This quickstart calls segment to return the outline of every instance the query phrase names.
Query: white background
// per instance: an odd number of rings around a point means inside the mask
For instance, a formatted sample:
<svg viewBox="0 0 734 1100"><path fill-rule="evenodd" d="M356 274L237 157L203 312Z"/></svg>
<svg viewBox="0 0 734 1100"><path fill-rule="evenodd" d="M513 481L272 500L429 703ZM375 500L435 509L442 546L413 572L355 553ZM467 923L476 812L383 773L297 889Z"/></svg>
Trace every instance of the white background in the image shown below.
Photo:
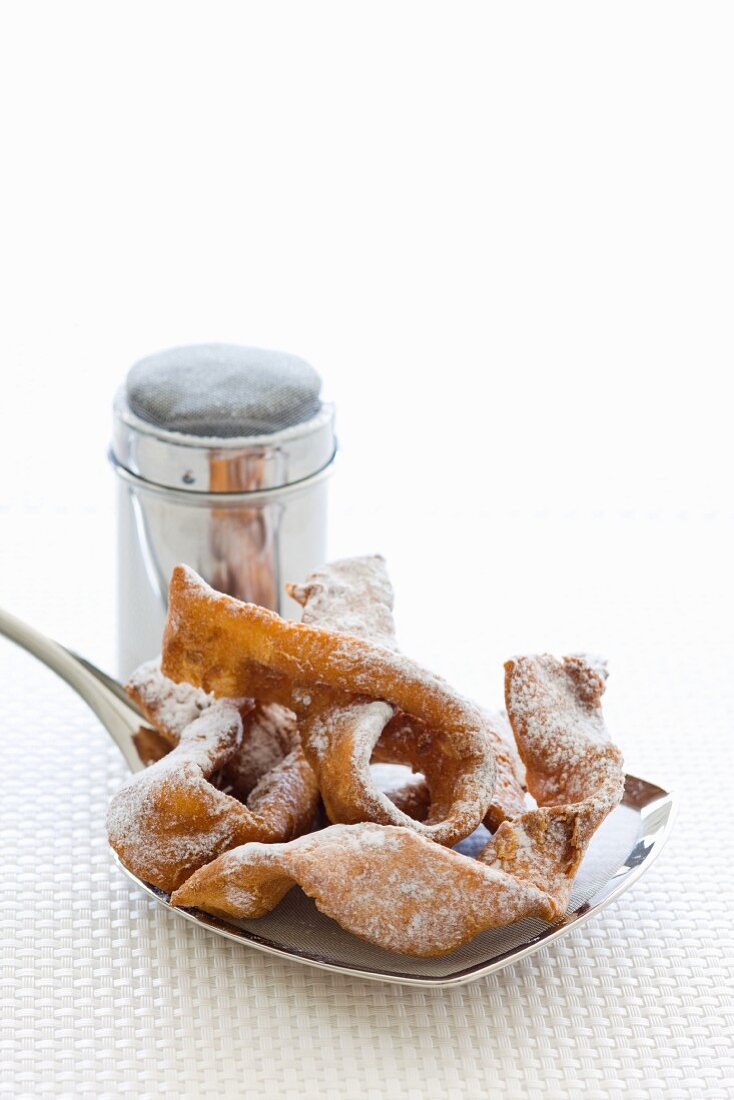
<svg viewBox="0 0 734 1100"><path fill-rule="evenodd" d="M399 589L431 582L488 612L503 519L507 514L720 515L731 511L731 405L725 390L734 351L734 203L732 11L726 4L88 3L4 4L0 18L2 133L0 292L3 416L0 457L5 603L28 606L7 575L27 561L25 541L8 508L108 509L114 488L105 460L111 398L131 361L163 346L220 339L290 350L314 362L337 409L342 454L331 523L333 553L381 550L391 557ZM83 555L69 556L75 584L84 583ZM616 543L596 562L601 573L613 567ZM112 543L87 548L107 557Z"/></svg>
<svg viewBox="0 0 734 1100"><path fill-rule="evenodd" d="M252 1095L300 1096L305 1063L294 1046L269 1059L272 1027L290 1019L308 1047L308 1080L341 1100L344 1063L354 1068L355 1095L380 1096L384 1058L397 1096L418 1100L427 1074L446 1100L511 1081L503 1095L538 1097L551 1074L557 1096L723 1097L731 1086L731 969L731 715L734 710L731 453L734 256L734 10L729 4L629 3L77 3L5 2L0 8L0 603L109 666L113 633L113 476L105 461L112 395L133 360L169 345L217 339L285 349L313 362L337 406L341 459L332 487L331 553L384 552L390 561L402 648L489 704L500 702L502 660L514 651L593 649L612 659L607 711L632 772L681 790L683 809L671 848L632 893L560 950L444 1000L348 985L185 938L173 952L170 927L115 876L104 845L104 792L88 797L86 772L101 733L86 711L76 719L76 772L64 779L52 703L15 653L5 683L29 726L15 724L17 802L7 802L11 855L27 841L8 899L8 1046L23 1062L15 1093L95 1091L101 1055L110 1091L172 1088L223 1091L228 1080L252 1080ZM169 1001L178 988L191 991L199 1016ZM45 824L26 795L33 767ZM53 873L38 866L37 844L53 849ZM111 790L123 777L118 758L110 766ZM47 742L49 763L27 753Z"/></svg>
<svg viewBox="0 0 734 1100"><path fill-rule="evenodd" d="M340 435L360 491L388 494L430 486L465 505L580 508L713 510L728 505L730 415L721 387L731 367L734 224L732 13L728 4L244 3L67 3L5 3L0 14L2 379L3 383L2 495L5 502L110 493L103 461L111 394L131 361L175 343L217 339L290 349L315 363L339 409Z"/></svg>

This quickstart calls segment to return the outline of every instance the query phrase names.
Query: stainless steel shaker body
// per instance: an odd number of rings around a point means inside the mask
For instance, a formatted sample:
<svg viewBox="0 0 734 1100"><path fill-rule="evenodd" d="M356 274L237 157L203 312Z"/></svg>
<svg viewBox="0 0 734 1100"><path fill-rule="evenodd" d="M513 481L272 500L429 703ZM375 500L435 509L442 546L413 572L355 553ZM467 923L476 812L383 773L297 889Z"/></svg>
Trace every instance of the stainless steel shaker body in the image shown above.
<svg viewBox="0 0 734 1100"><path fill-rule="evenodd" d="M116 394L111 458L117 474L118 564L118 674L126 678L137 665L159 652L167 605L167 585L174 565L188 563L213 587L288 615L298 610L283 590L285 582L301 580L326 559L327 482L335 454L333 408L313 398L321 384L311 367L292 356L224 345L204 345L161 353L136 365L135 387L128 382ZM302 394L305 370L306 397Z"/></svg>

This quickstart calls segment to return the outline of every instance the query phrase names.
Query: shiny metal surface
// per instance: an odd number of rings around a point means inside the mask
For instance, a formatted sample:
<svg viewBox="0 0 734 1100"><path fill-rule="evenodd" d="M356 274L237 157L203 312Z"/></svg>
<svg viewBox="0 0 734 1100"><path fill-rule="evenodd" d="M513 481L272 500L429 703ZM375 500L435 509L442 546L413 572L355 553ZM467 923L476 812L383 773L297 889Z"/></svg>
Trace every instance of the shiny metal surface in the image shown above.
<svg viewBox="0 0 734 1100"><path fill-rule="evenodd" d="M605 821L601 849L607 853L589 879L588 895L572 902L566 917L551 925L538 921L527 921L495 934L479 936L476 942L435 966L435 960L412 960L367 946L315 911L303 907L294 888L268 920L232 923L192 910L172 909L167 896L139 879L117 861L122 871L153 899L182 918L193 922L223 937L294 962L352 976L411 986L450 987L473 981L521 959L567 933L603 909L636 882L658 856L670 834L676 806L672 794L640 778L628 775L622 805ZM121 751L133 772L144 767L134 740L141 728L147 729L136 707L130 702L119 684L94 666L4 611L0 611L0 632L29 651L69 683L91 707ZM295 896L295 912L306 915L293 920L285 904L290 896ZM307 946L313 939L310 921L319 934L320 950ZM370 957L380 962L350 964L349 959ZM589 851L579 874L581 879L593 853ZM502 938L505 931L515 936Z"/></svg>
<svg viewBox="0 0 734 1100"><path fill-rule="evenodd" d="M568 912L565 917L551 925L538 921L524 923L533 925L529 935L511 947L465 965L465 959L460 958L441 973L416 973L415 960L381 951L382 967L350 965L341 958L324 952L315 953L278 943L276 938L259 935L252 928L225 921L198 911L174 908L169 904L168 896L138 879L115 857L121 870L155 900L179 916L204 926L219 935L281 958L321 969L361 978L408 986L441 987L459 986L479 979L512 964L563 936L598 913L633 885L652 864L670 835L675 813L674 795L635 776L627 776L627 787L622 806L608 818L610 832L615 826L615 819L623 808L634 811L639 823L638 835L625 856L590 898ZM328 921L333 925L335 940L350 936ZM353 937L357 951L363 952L364 945ZM289 917L284 917L284 927L291 931ZM269 922L270 929L277 923L277 918ZM248 925L256 925L262 922L252 921Z"/></svg>
<svg viewBox="0 0 734 1100"><path fill-rule="evenodd" d="M137 666L158 653L167 611L167 584L175 564L190 564L211 586L241 600L266 606L286 616L298 614L298 608L284 591L285 582L304 578L326 559L327 482L334 465L297 484L254 494L222 494L221 500L209 494L184 493L153 486L118 470L117 484L118 561L117 566L117 673L124 681Z"/></svg>
<svg viewBox="0 0 734 1100"><path fill-rule="evenodd" d="M132 410L126 385L115 395L111 458L117 477L118 551L118 675L124 680L139 664L157 653L167 610L167 583L175 564L190 564L215 589L288 615L298 611L285 592L284 582L301 580L326 558L326 481L331 472L336 450L333 406L318 401L319 376L300 360L296 361L315 378L315 404L307 404L309 418L263 435L194 436L141 418ZM248 369L257 370L271 404L263 405L263 413L272 413L279 398L279 363L285 384L293 357L252 349L213 345L178 349L149 358L132 370L151 365L153 383L157 363L174 354L183 378L199 378L195 387L173 394L190 412L212 400L212 392L221 390L221 406L228 410L228 378L248 379ZM239 425L235 405L227 429ZM185 370L190 358L193 376Z"/></svg>
<svg viewBox="0 0 734 1100"><path fill-rule="evenodd" d="M28 651L51 669L71 686L90 707L120 750L129 768L134 772L141 770L144 766L136 746L136 735L143 729L149 729L141 714L119 683L85 659L72 652L6 611L0 609L0 633Z"/></svg>
<svg viewBox="0 0 734 1100"><path fill-rule="evenodd" d="M188 435L159 428L141 419L131 411L122 388L116 394L113 407L113 436L111 450L117 465L145 481L163 487L189 492L250 492L288 485L312 476L330 464L334 454L334 410L332 404L323 404L319 413L309 420L268 435L221 438Z"/></svg>

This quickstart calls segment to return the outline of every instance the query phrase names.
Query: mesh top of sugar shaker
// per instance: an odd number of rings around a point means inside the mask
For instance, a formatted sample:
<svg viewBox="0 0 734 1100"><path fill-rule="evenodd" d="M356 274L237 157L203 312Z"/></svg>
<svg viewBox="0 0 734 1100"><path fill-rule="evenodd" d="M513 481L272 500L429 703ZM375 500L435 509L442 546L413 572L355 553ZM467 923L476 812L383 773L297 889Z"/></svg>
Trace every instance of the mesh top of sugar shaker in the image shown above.
<svg viewBox="0 0 734 1100"><path fill-rule="evenodd" d="M227 344L207 344L169 349L142 359L129 370L125 388L129 407L136 416L158 428L200 437L230 438L271 434L304 422L315 416L321 409L320 395L321 381L316 371L303 359L286 353Z"/></svg>

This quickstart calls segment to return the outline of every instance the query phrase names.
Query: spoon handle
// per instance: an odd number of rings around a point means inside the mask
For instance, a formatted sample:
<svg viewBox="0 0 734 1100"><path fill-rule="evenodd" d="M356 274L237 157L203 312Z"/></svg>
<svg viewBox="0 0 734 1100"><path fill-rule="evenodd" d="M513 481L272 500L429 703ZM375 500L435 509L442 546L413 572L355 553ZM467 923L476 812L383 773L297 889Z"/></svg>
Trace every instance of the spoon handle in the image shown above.
<svg viewBox="0 0 734 1100"><path fill-rule="evenodd" d="M139 711L126 696L122 687L105 673L5 610L0 609L0 633L29 652L68 683L95 713L120 749L131 770L138 772L143 766L132 736L145 724Z"/></svg>

